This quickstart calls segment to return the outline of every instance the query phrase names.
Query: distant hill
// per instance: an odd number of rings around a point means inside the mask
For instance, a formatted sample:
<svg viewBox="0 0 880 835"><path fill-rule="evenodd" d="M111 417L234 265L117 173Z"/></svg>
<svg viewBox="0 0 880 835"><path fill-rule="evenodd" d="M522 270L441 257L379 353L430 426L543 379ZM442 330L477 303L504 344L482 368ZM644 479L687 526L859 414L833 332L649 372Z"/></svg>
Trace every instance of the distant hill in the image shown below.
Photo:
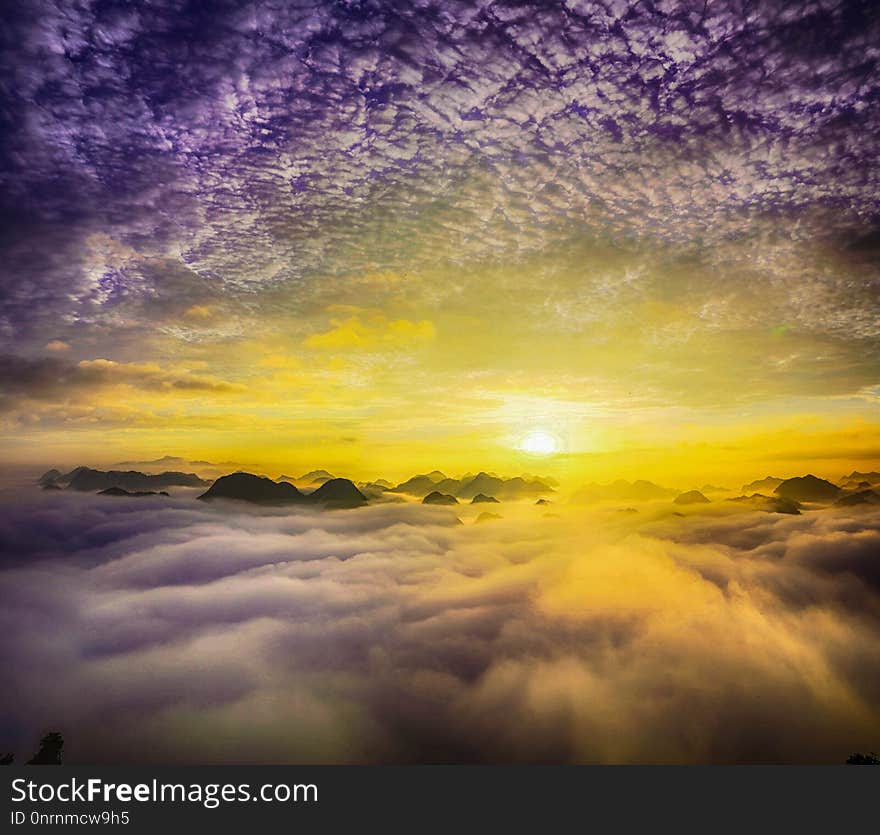
<svg viewBox="0 0 880 835"><path fill-rule="evenodd" d="M190 466L205 468L220 468L224 467L237 466L235 462L226 461L224 462L212 462L204 460L191 460L178 456L166 455L159 458L150 460L139 460L118 462L114 464L114 468L156 467L175 468Z"/></svg>
<svg viewBox="0 0 880 835"><path fill-rule="evenodd" d="M487 503L499 503L499 500L492 496L489 496L482 493L478 493L471 501L472 504Z"/></svg>
<svg viewBox="0 0 880 835"><path fill-rule="evenodd" d="M62 473L57 469L51 469L46 472L39 478L37 483L41 485L55 484L62 477Z"/></svg>
<svg viewBox="0 0 880 835"><path fill-rule="evenodd" d="M475 523L483 523L491 521L498 520L503 518L501 515L489 512L481 512L475 520Z"/></svg>
<svg viewBox="0 0 880 835"><path fill-rule="evenodd" d="M458 501L454 496L447 494L440 493L439 491L433 491L424 497L422 501L423 504L441 505L457 505Z"/></svg>
<svg viewBox="0 0 880 835"><path fill-rule="evenodd" d="M60 486L67 486L71 480L81 471L88 468L81 466L66 473L62 473L57 469L51 469L42 475L38 480L39 485L54 484Z"/></svg>
<svg viewBox="0 0 880 835"><path fill-rule="evenodd" d="M842 477L838 483L840 486L848 488L858 487L864 484L870 487L880 485L880 473L875 471L865 472L854 471L850 475Z"/></svg>
<svg viewBox="0 0 880 835"><path fill-rule="evenodd" d="M305 473L298 477L293 477L285 475L279 476L275 481L284 482L289 482L302 489L315 488L335 478L335 476L322 468Z"/></svg>
<svg viewBox="0 0 880 835"><path fill-rule="evenodd" d="M675 504L681 505L710 503L709 499L699 491L695 490L691 490L680 494L673 500Z"/></svg>
<svg viewBox="0 0 880 835"><path fill-rule="evenodd" d="M472 499L479 494L496 497L501 500L513 500L525 498L531 498L554 492L553 488L543 481L537 478L529 478L517 477L506 479L484 472L480 472L470 480L464 481L455 493L459 498Z"/></svg>
<svg viewBox="0 0 880 835"><path fill-rule="evenodd" d="M164 491L130 491L117 487L112 487L98 492L98 495L129 497L162 496L169 496L168 492Z"/></svg>
<svg viewBox="0 0 880 835"><path fill-rule="evenodd" d="M360 490L372 493L373 494L381 494L389 491L389 484L388 484L380 480L379 481L357 482L357 486Z"/></svg>
<svg viewBox="0 0 880 835"><path fill-rule="evenodd" d="M743 486L742 493L747 495L754 493L766 493L774 491L777 486L782 483L783 479L770 476L757 480Z"/></svg>
<svg viewBox="0 0 880 835"><path fill-rule="evenodd" d="M663 487L652 482L644 480L637 480L632 483L621 479L608 484L591 483L576 491L572 498L575 503L591 503L603 501L614 501L637 502L674 498L680 491Z"/></svg>
<svg viewBox="0 0 880 835"><path fill-rule="evenodd" d="M800 515L800 506L798 502L794 500L778 496L769 496L765 494L758 493L754 493L750 495L743 495L731 498L727 501L735 502L747 505L756 510L760 510L766 512L796 515Z"/></svg>
<svg viewBox="0 0 880 835"><path fill-rule="evenodd" d="M420 498L435 490L435 480L428 473L414 476L392 488L388 492L403 493Z"/></svg>
<svg viewBox="0 0 880 835"><path fill-rule="evenodd" d="M137 471L122 471L116 470L104 471L83 467L79 467L51 483L67 484L68 489L84 492L96 492L116 488L132 492L143 491L156 491L178 486L185 487L207 486L210 482L193 473L186 473L169 471L158 474L147 474Z"/></svg>
<svg viewBox="0 0 880 835"><path fill-rule="evenodd" d="M423 497L434 491L456 496L461 499L470 500L479 494L496 497L501 500L511 500L533 497L555 492L547 482L534 477L525 478L519 477L507 479L483 471L475 475L468 475L460 479L449 478L439 471L429 473L415 476L393 487L390 492L403 493L417 497Z"/></svg>
<svg viewBox="0 0 880 835"><path fill-rule="evenodd" d="M266 477L240 472L221 477L203 494L198 498L207 501L217 499L231 499L266 505L316 505L328 508L356 507L367 503L367 499L350 480L341 478L329 479L311 494L303 494L292 483L274 481Z"/></svg>
<svg viewBox="0 0 880 835"><path fill-rule="evenodd" d="M834 503L837 506L845 507L863 505L873 505L880 504L880 493L872 489L866 489L840 496Z"/></svg>
<svg viewBox="0 0 880 835"><path fill-rule="evenodd" d="M779 496L801 502L829 502L837 498L842 491L840 487L826 480L819 478L811 474L804 476L787 479L778 485L773 492Z"/></svg>
<svg viewBox="0 0 880 835"><path fill-rule="evenodd" d="M218 478L207 491L198 497L200 500L231 499L260 504L275 505L302 504L307 499L294 485L287 482L276 482L266 477L243 472L238 472Z"/></svg>
<svg viewBox="0 0 880 835"><path fill-rule="evenodd" d="M386 479L382 478L378 478L366 483L372 486L382 487L387 490L394 486L391 482Z"/></svg>
<svg viewBox="0 0 880 835"><path fill-rule="evenodd" d="M328 507L355 507L367 504L367 499L354 483L344 478L332 478L323 483L320 487L307 496L308 500L315 503L320 503Z"/></svg>

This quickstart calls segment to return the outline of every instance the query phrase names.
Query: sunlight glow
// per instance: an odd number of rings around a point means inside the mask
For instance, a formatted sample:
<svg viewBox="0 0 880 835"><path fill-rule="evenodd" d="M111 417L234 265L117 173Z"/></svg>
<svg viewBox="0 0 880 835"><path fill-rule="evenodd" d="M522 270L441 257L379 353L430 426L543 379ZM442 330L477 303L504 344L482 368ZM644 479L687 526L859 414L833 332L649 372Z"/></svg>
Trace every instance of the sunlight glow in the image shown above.
<svg viewBox="0 0 880 835"><path fill-rule="evenodd" d="M535 430L528 433L522 440L520 444L520 449L525 452L534 455L551 455L558 451L559 445L556 438L548 432L541 430Z"/></svg>

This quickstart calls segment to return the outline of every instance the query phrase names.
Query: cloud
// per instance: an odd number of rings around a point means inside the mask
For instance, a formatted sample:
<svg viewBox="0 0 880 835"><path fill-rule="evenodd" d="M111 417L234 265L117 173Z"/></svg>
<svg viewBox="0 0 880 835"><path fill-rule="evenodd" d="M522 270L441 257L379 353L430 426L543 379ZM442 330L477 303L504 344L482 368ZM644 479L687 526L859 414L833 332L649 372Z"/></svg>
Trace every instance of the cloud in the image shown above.
<svg viewBox="0 0 880 835"><path fill-rule="evenodd" d="M636 516L561 508L552 520L532 506L505 505L505 518L492 525L474 525L470 508L459 509L467 524L457 525L453 511L416 505L381 505L350 512L241 512L204 507L185 498L121 502L63 493L7 501L0 527L3 599L0 654L15 683L1 694L3 746L24 749L49 725L65 731L72 761L399 762L422 761L682 762L841 761L853 750L871 746L879 727L880 599L871 555L876 553L880 514L825 511L790 517L711 508L683 519L648 511Z"/></svg>
<svg viewBox="0 0 880 835"><path fill-rule="evenodd" d="M167 371L155 363L121 363L104 359L80 361L76 367L84 382L103 384L121 384L147 388L156 388L164 390L175 389L186 391L219 392L244 391L245 387L208 375L194 374L186 372Z"/></svg>
<svg viewBox="0 0 880 835"><path fill-rule="evenodd" d="M339 351L343 354L348 351L377 351L403 349L434 340L435 330L433 324L428 320L414 321L403 319L389 319L379 311L365 311L345 318L331 319L331 329L308 336L303 343L306 347L319 350Z"/></svg>
<svg viewBox="0 0 880 835"><path fill-rule="evenodd" d="M164 368L156 363L121 363L105 359L85 360L74 363L54 357L31 359L15 355L2 355L0 359L0 381L3 391L0 401L0 408L10 409L20 407L23 399L64 401L74 395L93 394L102 388L114 386L129 386L137 389L170 393L177 392L199 392L220 394L244 391L243 386L208 375Z"/></svg>
<svg viewBox="0 0 880 835"><path fill-rule="evenodd" d="M877 266L874 249L877 75L866 58L877 39L877 19L866 2L797 8L773 1L746 16L737 0L715 3L698 13L682 3L474 4L449 0L440 12L378 0L369 9L316 2L287 7L243 3L184 10L168 3L122 11L89 1L72 10L42 1L16 11L0 69L12 80L0 156L6 163L4 263L10 268L0 307L0 335L8 346L44 342L47 328L64 340L102 328L137 345L156 331L194 342L234 337L248 330L238 317L277 308L318 311L332 301L397 294L423 307L486 293L498 320L519 303L543 307L549 330L594 316L610 296L629 309L639 262L666 265L705 316L690 316L697 330L720 324L779 325L862 344L877 337ZM518 266L535 258L534 280L510 295L502 278L487 286L486 265ZM637 252L633 270L596 270L595 253L610 244ZM727 296L714 315L702 302ZM169 295L180 305L170 322Z"/></svg>

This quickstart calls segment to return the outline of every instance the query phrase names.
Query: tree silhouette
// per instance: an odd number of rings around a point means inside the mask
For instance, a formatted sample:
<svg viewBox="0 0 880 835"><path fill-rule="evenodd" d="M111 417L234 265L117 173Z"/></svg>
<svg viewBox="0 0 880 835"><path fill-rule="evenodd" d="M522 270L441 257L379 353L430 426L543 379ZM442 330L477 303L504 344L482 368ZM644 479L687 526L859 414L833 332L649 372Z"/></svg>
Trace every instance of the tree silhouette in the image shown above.
<svg viewBox="0 0 880 835"><path fill-rule="evenodd" d="M6 753L0 756L0 765L9 765L13 764L14 758L14 753Z"/></svg>
<svg viewBox="0 0 880 835"><path fill-rule="evenodd" d="M41 739L39 748L35 755L26 764L49 765L61 765L62 761L62 753L64 744L63 735L59 732L50 732Z"/></svg>
<svg viewBox="0 0 880 835"><path fill-rule="evenodd" d="M880 757L876 754L872 752L867 753L855 753L849 756L846 762L853 765L880 765Z"/></svg>

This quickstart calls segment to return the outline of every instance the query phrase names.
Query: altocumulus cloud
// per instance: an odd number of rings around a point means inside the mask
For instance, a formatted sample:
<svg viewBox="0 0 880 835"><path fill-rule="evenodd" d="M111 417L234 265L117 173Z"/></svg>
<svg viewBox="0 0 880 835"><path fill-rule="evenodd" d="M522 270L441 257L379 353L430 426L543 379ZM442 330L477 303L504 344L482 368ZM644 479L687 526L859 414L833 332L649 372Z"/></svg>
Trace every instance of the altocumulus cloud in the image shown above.
<svg viewBox="0 0 880 835"><path fill-rule="evenodd" d="M390 504L346 512L242 514L236 509L201 506L187 498L124 502L54 493L7 505L0 527L3 554L0 653L9 676L1 697L3 747L22 749L50 725L66 732L72 761L254 762L493 761L634 762L842 761L850 751L874 746L880 733L880 601L876 563L880 513L827 511L788 517L710 509L683 519L648 511L638 516L569 509L550 519L534 507L505 508L505 518L486 525L459 524L451 510Z"/></svg>
<svg viewBox="0 0 880 835"><path fill-rule="evenodd" d="M6 173L0 206L8 233L0 243L9 272L0 297L0 342L17 350L45 345L47 328L60 340L85 335L97 324L137 343L177 304L188 310L224 300L235 306L265 290L284 288L300 307L323 306L366 272L462 265L559 249L573 238L643 239L659 249L681 245L687 260L713 245L702 271L759 282L799 327L876 338L876 282L878 19L869 0L830 3L656 2L444 2L274 3L63 4L37 0L10 17L0 63L7 84L0 158ZM429 301L433 284L413 290Z"/></svg>

